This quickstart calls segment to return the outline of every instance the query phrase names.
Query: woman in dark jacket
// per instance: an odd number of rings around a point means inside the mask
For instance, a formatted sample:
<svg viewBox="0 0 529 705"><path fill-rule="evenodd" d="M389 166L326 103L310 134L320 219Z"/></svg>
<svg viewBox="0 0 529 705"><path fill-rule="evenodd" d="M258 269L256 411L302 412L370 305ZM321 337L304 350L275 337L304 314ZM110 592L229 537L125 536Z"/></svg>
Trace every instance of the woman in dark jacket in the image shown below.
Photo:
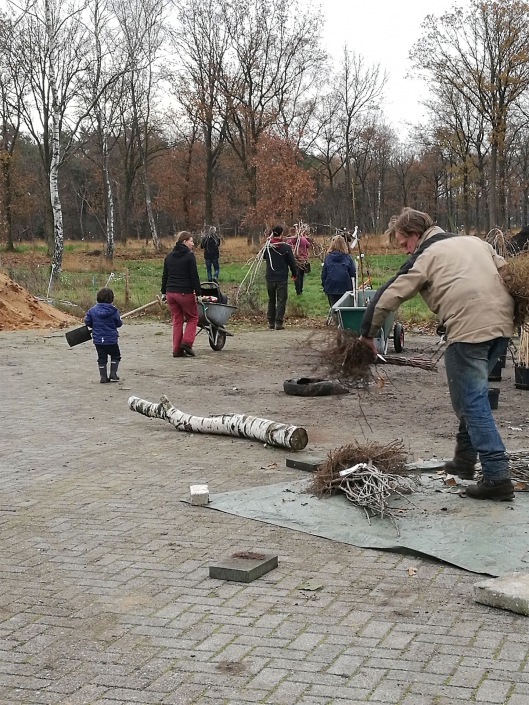
<svg viewBox="0 0 529 705"><path fill-rule="evenodd" d="M334 305L347 291L351 291L353 288L352 280L356 279L356 267L349 253L346 241L341 235L336 235L332 239L323 264L321 276L322 286L324 291L327 295L330 306Z"/></svg>
<svg viewBox="0 0 529 705"><path fill-rule="evenodd" d="M166 300L172 315L173 337L173 357L196 356L192 348L196 335L198 316L197 304L195 296L201 296L201 287L195 257L193 253L194 243L191 233L184 231L177 234L177 239L174 249L165 257L161 286L162 300ZM187 323L184 331L184 317Z"/></svg>

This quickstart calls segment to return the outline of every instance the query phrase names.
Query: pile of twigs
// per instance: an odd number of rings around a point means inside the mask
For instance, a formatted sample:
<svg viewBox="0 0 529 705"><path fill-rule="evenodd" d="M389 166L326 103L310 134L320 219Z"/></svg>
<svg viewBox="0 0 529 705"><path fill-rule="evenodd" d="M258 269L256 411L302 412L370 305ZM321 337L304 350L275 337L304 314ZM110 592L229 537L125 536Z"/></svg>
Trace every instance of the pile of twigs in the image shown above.
<svg viewBox="0 0 529 705"><path fill-rule="evenodd" d="M357 333L349 329L332 329L325 334L322 342L320 338L315 346L318 353L317 371L323 371L331 378L335 378L345 382L366 382L373 377L371 370L371 365L377 363L385 363L398 366L409 366L431 371L436 370L437 360L411 356L388 355L375 358L374 354L364 343L360 341Z"/></svg>
<svg viewBox="0 0 529 705"><path fill-rule="evenodd" d="M519 482L529 482L529 451L514 451L508 453L509 459L509 468L512 479Z"/></svg>
<svg viewBox="0 0 529 705"><path fill-rule="evenodd" d="M515 301L515 313L514 322L516 326L529 322L529 252L522 252L506 260L506 264L500 271L501 275L507 289Z"/></svg>
<svg viewBox="0 0 529 705"><path fill-rule="evenodd" d="M394 441L387 445L383 446L373 442L362 445L355 443L344 446L329 452L327 458L314 475L310 490L320 496L343 492L349 501L364 510L369 523L372 516L391 517L399 534L398 526L396 522L396 513L387 503L392 494L407 495L413 491L414 480L402 475L407 471L405 461L406 456L401 441Z"/></svg>
<svg viewBox="0 0 529 705"><path fill-rule="evenodd" d="M310 491L320 496L332 493L335 481L340 478L340 472L359 463L374 464L381 472L402 475L407 472L406 463L406 455L402 443L397 440L385 445L374 442L369 442L362 444L355 442L340 447L329 452L326 459L314 474Z"/></svg>

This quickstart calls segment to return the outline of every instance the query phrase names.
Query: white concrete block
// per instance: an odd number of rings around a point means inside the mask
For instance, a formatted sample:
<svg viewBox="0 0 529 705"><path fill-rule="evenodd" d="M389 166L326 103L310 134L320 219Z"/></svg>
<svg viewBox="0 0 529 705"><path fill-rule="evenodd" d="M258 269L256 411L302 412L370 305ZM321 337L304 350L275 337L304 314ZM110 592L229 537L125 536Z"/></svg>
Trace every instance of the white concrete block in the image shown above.
<svg viewBox="0 0 529 705"><path fill-rule="evenodd" d="M208 504L209 500L209 490L207 484L202 484L198 485L190 485L190 490L191 504L196 505L204 505Z"/></svg>
<svg viewBox="0 0 529 705"><path fill-rule="evenodd" d="M474 585L474 597L477 602L487 605L511 611L522 615L529 616L529 573L516 572L499 577L485 580Z"/></svg>

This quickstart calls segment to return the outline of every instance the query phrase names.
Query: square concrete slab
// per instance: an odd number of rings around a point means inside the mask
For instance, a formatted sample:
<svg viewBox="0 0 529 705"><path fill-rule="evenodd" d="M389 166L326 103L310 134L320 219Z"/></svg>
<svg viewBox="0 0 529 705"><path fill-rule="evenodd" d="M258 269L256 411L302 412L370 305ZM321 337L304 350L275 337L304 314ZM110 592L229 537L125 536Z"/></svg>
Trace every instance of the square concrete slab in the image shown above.
<svg viewBox="0 0 529 705"><path fill-rule="evenodd" d="M315 472L324 461L325 459L320 457L310 456L306 455L306 456L291 458L286 458L286 467L297 469L309 472Z"/></svg>
<svg viewBox="0 0 529 705"><path fill-rule="evenodd" d="M511 611L521 615L529 616L529 573L515 572L496 578L485 580L474 585L474 597L477 602L487 605Z"/></svg>
<svg viewBox="0 0 529 705"><path fill-rule="evenodd" d="M264 575L277 567L278 563L278 555L267 554L251 551L243 551L232 555L229 559L224 560L209 566L209 577L221 580L235 581L248 583Z"/></svg>

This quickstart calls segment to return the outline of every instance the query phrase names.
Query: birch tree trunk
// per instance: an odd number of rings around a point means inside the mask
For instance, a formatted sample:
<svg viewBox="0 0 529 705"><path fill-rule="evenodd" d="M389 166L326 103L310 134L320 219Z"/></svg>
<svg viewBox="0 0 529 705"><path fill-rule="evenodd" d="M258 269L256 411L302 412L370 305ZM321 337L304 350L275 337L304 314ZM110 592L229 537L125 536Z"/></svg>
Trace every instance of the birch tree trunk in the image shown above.
<svg viewBox="0 0 529 705"><path fill-rule="evenodd" d="M50 171L49 176L51 205L53 213L54 229L54 248L52 262L52 275L57 274L61 270L64 238L62 210L58 186L58 178L60 159L60 117L58 93L56 75L57 63L56 29L54 24L49 0L45 1L45 17L46 31L49 49L49 82L52 99L51 122L51 140L52 144L51 153Z"/></svg>
<svg viewBox="0 0 529 705"><path fill-rule="evenodd" d="M226 414L207 417L200 417L191 415L176 409L166 397L162 395L160 404L152 403L135 396L131 396L128 401L129 408L146 416L163 419L174 425L177 430L198 433L206 433L242 437L263 442L269 445L294 450L301 450L306 447L308 440L307 432L304 428L285 424L244 414Z"/></svg>
<svg viewBox="0 0 529 705"><path fill-rule="evenodd" d="M109 170L109 159L108 138L106 131L103 135L102 152L102 163L103 177L105 189L106 211L106 257L112 260L114 252L114 202L112 186Z"/></svg>

